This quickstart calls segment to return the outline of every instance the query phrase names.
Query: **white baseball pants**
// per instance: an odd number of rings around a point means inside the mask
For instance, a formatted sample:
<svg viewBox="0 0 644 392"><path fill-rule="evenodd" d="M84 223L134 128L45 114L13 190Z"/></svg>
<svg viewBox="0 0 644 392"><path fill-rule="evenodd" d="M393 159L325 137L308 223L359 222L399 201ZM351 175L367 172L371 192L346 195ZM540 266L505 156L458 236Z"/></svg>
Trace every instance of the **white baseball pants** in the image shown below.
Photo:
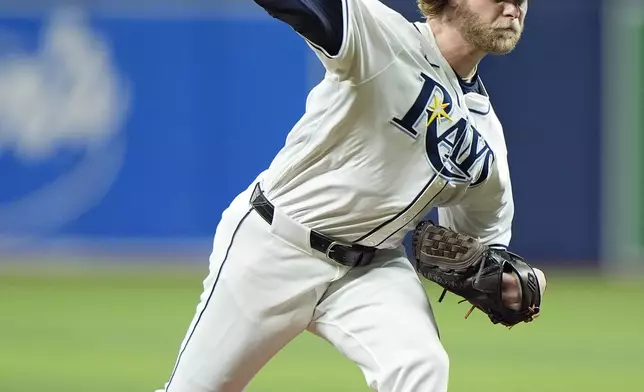
<svg viewBox="0 0 644 392"><path fill-rule="evenodd" d="M305 329L325 339L361 368L367 383L374 390L384 392L446 392L448 383L448 357L440 341L435 321L425 292L403 249L379 251L372 265L352 269L341 265L310 248L307 229L276 211L272 226L263 220L249 205L252 186L237 197L224 213L216 231L210 262L210 272L203 284L204 289L193 320L181 345L175 366L164 388L156 392L241 392L262 367L285 345Z"/></svg>

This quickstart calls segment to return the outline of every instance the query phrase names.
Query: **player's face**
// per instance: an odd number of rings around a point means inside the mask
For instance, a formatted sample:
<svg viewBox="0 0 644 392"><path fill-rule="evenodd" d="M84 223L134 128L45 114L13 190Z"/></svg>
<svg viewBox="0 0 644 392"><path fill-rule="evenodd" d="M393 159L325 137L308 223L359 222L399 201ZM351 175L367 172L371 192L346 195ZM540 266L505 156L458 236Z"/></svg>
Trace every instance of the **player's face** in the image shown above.
<svg viewBox="0 0 644 392"><path fill-rule="evenodd" d="M528 7L528 0L462 0L455 9L455 17L466 40L476 48L486 53L505 54L513 50L519 41L524 27L524 22Z"/></svg>

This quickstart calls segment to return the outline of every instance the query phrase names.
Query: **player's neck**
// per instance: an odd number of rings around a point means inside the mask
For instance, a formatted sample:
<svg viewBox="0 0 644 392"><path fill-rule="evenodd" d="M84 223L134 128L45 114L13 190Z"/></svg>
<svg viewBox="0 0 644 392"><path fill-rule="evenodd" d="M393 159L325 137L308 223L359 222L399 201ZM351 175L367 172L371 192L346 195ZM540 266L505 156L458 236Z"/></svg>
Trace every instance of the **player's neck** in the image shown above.
<svg viewBox="0 0 644 392"><path fill-rule="evenodd" d="M434 35L436 43L442 55L454 70L460 78L470 81L476 73L479 62L486 54L476 49L464 39L459 30L452 25L439 18L434 19L429 19L427 22Z"/></svg>

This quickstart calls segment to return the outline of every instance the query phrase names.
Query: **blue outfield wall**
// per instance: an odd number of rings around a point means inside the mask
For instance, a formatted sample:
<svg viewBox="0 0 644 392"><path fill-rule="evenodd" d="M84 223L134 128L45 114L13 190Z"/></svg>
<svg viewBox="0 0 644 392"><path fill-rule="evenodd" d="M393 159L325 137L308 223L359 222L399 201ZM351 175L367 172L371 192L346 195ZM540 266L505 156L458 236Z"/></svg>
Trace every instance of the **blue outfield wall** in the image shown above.
<svg viewBox="0 0 644 392"><path fill-rule="evenodd" d="M265 16L248 0L232 7L228 1L202 12L198 6L179 15L147 10L93 10L89 19L49 25L48 13L4 14L0 20L0 91L0 148L0 251L70 238L87 242L142 241L170 243L187 239L210 239L224 207L267 165L283 143L287 132L303 112L312 72L310 50L290 28ZM532 1L525 36L519 48L509 56L486 58L481 71L498 113L505 126L516 201L516 219L513 249L531 259L581 264L598 259L600 234L600 102L601 98L599 0ZM413 1L391 3L409 17L417 18Z"/></svg>

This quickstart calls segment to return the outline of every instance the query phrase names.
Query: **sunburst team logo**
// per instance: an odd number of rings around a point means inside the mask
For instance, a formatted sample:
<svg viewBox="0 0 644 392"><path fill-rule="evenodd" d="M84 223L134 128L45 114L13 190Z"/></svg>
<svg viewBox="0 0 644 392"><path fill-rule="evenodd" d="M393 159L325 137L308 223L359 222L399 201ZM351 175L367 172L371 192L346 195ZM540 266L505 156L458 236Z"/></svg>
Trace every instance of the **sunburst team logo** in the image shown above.
<svg viewBox="0 0 644 392"><path fill-rule="evenodd" d="M450 102L444 103L443 99L438 96L438 93L435 93L428 107L430 114L426 126L427 127L431 124L436 120L441 121L443 118L451 122L452 120L446 110L450 106Z"/></svg>
<svg viewBox="0 0 644 392"><path fill-rule="evenodd" d="M81 12L74 9L63 9L52 14L42 30L37 50L28 51L0 44L0 179L4 185L0 189L0 246L14 243L16 239L38 236L54 230L82 215L101 201L112 185L122 164L124 146L121 127L129 106L129 91L125 82L118 73L107 43L97 32L93 31ZM30 182L29 173L54 166L61 151L75 151L75 163L46 181L14 194L17 183Z"/></svg>

